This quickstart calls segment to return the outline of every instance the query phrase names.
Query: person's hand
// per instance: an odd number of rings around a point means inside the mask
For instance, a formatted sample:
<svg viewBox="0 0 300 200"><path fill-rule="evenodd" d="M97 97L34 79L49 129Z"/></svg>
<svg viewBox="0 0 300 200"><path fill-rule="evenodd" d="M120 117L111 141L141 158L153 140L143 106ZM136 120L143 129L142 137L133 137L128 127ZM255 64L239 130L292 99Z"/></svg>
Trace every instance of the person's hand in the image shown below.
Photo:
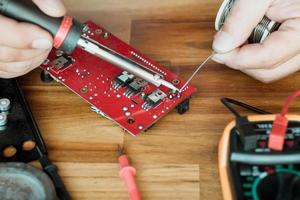
<svg viewBox="0 0 300 200"><path fill-rule="evenodd" d="M20 76L28 72L37 67L46 59L48 54L52 47L53 38L48 32L34 25L25 23L21 23L0 15L0 77L5 78L10 78ZM34 3L44 12L50 16L57 17L63 16L66 11L64 6L61 0L33 0Z"/></svg>
<svg viewBox="0 0 300 200"><path fill-rule="evenodd" d="M267 83L277 80L297 71L300 69L300 0L237 0L221 31L216 34L213 44L213 49L218 53L212 58L217 62L224 64L235 69L240 70L261 81ZM260 22L264 15L273 20L282 24L278 31L274 32L261 44L247 44L246 42L252 31L255 27Z"/></svg>

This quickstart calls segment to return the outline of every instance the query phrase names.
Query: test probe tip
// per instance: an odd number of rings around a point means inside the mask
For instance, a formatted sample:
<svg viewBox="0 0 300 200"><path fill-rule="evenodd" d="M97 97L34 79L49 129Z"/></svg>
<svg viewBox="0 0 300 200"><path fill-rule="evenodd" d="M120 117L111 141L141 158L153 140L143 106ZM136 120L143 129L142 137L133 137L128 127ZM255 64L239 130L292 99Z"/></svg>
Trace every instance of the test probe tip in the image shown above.
<svg viewBox="0 0 300 200"><path fill-rule="evenodd" d="M130 200L141 200L141 196L135 179L136 171L136 169L135 168L131 166L129 159L125 153L124 148L122 148L119 144L118 146L118 150L120 157L119 155L118 160L120 168L119 174L120 178L124 181L126 188L127 188Z"/></svg>
<svg viewBox="0 0 300 200"><path fill-rule="evenodd" d="M123 147L120 145L118 145L118 155L120 156L125 155L125 151Z"/></svg>

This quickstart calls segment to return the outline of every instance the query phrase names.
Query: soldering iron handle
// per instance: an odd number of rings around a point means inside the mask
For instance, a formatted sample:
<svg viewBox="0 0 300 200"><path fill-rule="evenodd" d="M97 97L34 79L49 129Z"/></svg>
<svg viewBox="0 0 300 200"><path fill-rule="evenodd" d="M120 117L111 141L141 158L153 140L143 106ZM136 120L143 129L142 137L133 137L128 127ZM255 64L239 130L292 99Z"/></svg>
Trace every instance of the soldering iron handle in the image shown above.
<svg viewBox="0 0 300 200"><path fill-rule="evenodd" d="M23 22L27 22L38 25L39 26L45 29L51 33L54 36L57 32L62 20L61 18L55 18L48 16L41 11L31 0L0 0L0 12L1 14L19 21Z"/></svg>
<svg viewBox="0 0 300 200"><path fill-rule="evenodd" d="M0 0L0 14L16 20L22 22L26 22L34 24L39 26L51 33L54 38L56 37L60 29L63 22L64 17L57 18L48 16L44 13L30 0ZM72 52L75 48L79 39L80 39L84 25L72 19L72 25L68 31L68 33L63 39L63 40L59 46L59 50L60 49L68 53Z"/></svg>

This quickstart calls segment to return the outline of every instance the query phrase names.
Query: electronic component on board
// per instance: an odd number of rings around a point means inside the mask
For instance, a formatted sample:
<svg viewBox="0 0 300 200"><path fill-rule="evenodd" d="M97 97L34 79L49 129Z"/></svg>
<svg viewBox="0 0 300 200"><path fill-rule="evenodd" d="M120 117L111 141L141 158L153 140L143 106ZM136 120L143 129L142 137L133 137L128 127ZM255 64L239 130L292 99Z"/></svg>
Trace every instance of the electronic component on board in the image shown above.
<svg viewBox="0 0 300 200"><path fill-rule="evenodd" d="M56 59L51 62L52 68L53 71L58 72L62 71L63 70L69 66L73 63L73 59L72 57L65 54L61 54L63 55L58 56Z"/></svg>
<svg viewBox="0 0 300 200"><path fill-rule="evenodd" d="M137 78L135 79L128 85L127 89L124 94L126 97L130 97L135 94L139 93L148 83L147 81Z"/></svg>
<svg viewBox="0 0 300 200"><path fill-rule="evenodd" d="M143 109L147 110L153 107L154 107L163 101L163 99L167 97L167 95L162 91L158 89L152 93L145 98L145 101L143 105L142 106Z"/></svg>
<svg viewBox="0 0 300 200"><path fill-rule="evenodd" d="M115 80L113 83L112 87L117 90L127 85L134 79L134 75L130 74L126 71L123 71Z"/></svg>

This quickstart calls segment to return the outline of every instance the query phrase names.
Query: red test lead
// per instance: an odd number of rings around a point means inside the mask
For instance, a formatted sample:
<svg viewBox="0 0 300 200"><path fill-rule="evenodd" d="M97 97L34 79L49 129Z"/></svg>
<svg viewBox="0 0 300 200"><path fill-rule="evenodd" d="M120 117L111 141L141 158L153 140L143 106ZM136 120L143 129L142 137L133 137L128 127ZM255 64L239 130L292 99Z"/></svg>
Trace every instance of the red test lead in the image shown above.
<svg viewBox="0 0 300 200"><path fill-rule="evenodd" d="M279 151L282 151L284 147L284 143L286 135L288 124L288 120L286 116L286 115L288 112L289 106L294 99L299 96L300 96L300 90L299 90L295 92L288 97L282 109L282 110L281 114L277 115L274 121L272 129L270 134L268 146L271 149Z"/></svg>
<svg viewBox="0 0 300 200"><path fill-rule="evenodd" d="M268 146L269 148L274 150L281 151L283 150L286 133L288 124L288 119L284 116L280 114L278 115L277 115L273 123L273 124L270 136L269 137L269 141Z"/></svg>
<svg viewBox="0 0 300 200"><path fill-rule="evenodd" d="M130 200L141 200L141 196L139 191L135 180L136 170L134 167L130 166L130 163L128 158L127 155L125 155L124 149L119 146L118 145L119 158L118 158L120 169L119 174L120 176L123 180L127 188Z"/></svg>

